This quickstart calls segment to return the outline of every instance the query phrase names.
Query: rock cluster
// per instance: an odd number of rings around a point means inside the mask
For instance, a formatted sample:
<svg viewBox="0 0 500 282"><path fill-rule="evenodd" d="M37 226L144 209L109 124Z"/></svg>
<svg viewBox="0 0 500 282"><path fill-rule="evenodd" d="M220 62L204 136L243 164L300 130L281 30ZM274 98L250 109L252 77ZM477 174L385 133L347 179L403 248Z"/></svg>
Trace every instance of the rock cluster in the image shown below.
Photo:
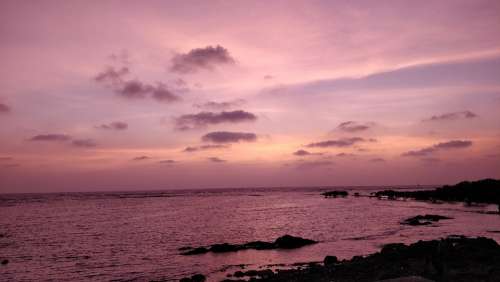
<svg viewBox="0 0 500 282"><path fill-rule="evenodd" d="M398 243L385 245L380 252L369 255L365 257L358 256L348 260L338 261L332 257L326 257L323 265L317 264L311 264L304 268L281 270L272 273L268 271L262 276L255 276L245 275L249 271L239 273L234 277L250 276L249 281L269 281L273 282L290 281L334 281L339 282L356 281L363 282L396 279L391 281L413 281L408 279L412 277L419 277L417 281L424 281L428 279L434 281L455 281L459 282L472 281L500 281L500 247L494 240L482 237L474 238L467 238L463 236L451 236L445 239L428 241L421 241L408 245ZM229 281L239 281L237 280L225 280Z"/></svg>
<svg viewBox="0 0 500 282"><path fill-rule="evenodd" d="M408 218L401 222L401 224L408 225L416 226L423 225L429 225L433 223L442 220L452 219L452 218L444 216L438 215L427 214L425 215L418 215L414 217Z"/></svg>
<svg viewBox="0 0 500 282"><path fill-rule="evenodd" d="M374 196L381 197L386 197L390 199L401 198L410 198L418 200L435 201L437 200L442 201L454 201L470 203L481 203L498 204L500 213L500 180L490 179L486 179L482 180L470 182L464 181L452 186L447 185L433 190L407 191L403 191L387 190L376 192Z"/></svg>
<svg viewBox="0 0 500 282"><path fill-rule="evenodd" d="M278 238L273 242L256 241L250 242L243 244L230 244L228 243L216 244L206 247L199 247L195 248L185 247L179 249L182 250L187 250L180 254L185 255L193 255L202 254L210 252L215 253L235 252L237 251L250 249L259 250L282 249L290 249L299 248L304 246L314 244L318 242L309 239L305 239L300 237L296 237L289 235L285 235Z"/></svg>
<svg viewBox="0 0 500 282"><path fill-rule="evenodd" d="M332 198L340 197L344 197L348 196L348 192L346 191L328 191L321 194L322 195L326 198L327 198L334 197Z"/></svg>

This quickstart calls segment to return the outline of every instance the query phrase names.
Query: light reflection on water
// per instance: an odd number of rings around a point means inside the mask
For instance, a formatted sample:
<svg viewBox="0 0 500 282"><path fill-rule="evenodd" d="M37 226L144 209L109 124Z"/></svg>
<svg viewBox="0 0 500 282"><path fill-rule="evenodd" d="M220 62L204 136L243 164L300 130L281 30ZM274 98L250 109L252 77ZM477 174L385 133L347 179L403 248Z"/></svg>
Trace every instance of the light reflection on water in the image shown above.
<svg viewBox="0 0 500 282"><path fill-rule="evenodd" d="M465 207L461 204L433 204L411 201L389 201L363 197L325 199L316 191L304 189L273 190L253 189L249 190L236 190L167 192L12 195L0 195L0 235L0 258L9 260L10 264L0 267L0 277L15 281L52 280L62 281L89 280L99 281L117 279L158 280L174 280L196 273L210 274L211 281L223 277L224 273L217 272L226 265L249 264L254 268L268 264L320 261L327 255L345 258L377 251L381 245L391 242L409 243L422 239L434 239L454 234L491 237L500 242L500 234L487 231L500 230L500 216L481 214L477 211L496 210L492 206ZM295 250L242 251L237 253L179 256L178 247L208 245L216 243L242 243L255 240L272 241L284 233L320 241L318 244ZM455 219L442 221L432 226L416 227L399 225L402 219L416 215L429 213L449 216ZM230 273L238 270L230 267ZM371 191L360 192L365 195Z"/></svg>

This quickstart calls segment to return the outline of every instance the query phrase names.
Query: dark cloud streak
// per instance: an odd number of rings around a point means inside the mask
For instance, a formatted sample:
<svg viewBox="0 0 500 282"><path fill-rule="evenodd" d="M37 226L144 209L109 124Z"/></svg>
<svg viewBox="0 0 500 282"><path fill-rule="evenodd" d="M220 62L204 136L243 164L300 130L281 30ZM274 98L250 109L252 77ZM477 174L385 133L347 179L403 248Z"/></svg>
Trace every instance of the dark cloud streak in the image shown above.
<svg viewBox="0 0 500 282"><path fill-rule="evenodd" d="M117 131L121 130L125 130L128 128L128 124L124 122L119 121L115 121L108 124L103 124L95 127L99 129L110 130L117 130Z"/></svg>
<svg viewBox="0 0 500 282"><path fill-rule="evenodd" d="M36 135L29 139L29 141L33 141L38 142L38 141L57 142L64 142L69 140L72 138L68 135L62 134L42 134L40 135Z"/></svg>
<svg viewBox="0 0 500 282"><path fill-rule="evenodd" d="M208 142L219 143L237 143L241 141L249 142L253 142L257 140L257 135L253 133L237 132L217 131L219 132L212 132L207 134L202 137L202 141Z"/></svg>
<svg viewBox="0 0 500 282"><path fill-rule="evenodd" d="M347 132L355 132L364 131L370 129L372 126L372 124L363 124L353 121L345 121L347 122L340 123L337 128L340 130Z"/></svg>
<svg viewBox="0 0 500 282"><path fill-rule="evenodd" d="M77 139L72 141L72 145L76 147L82 147L87 148L96 147L97 145L97 144L94 140L90 139Z"/></svg>
<svg viewBox="0 0 500 282"><path fill-rule="evenodd" d="M175 119L176 129L181 130L186 130L204 127L211 124L228 123L236 123L249 121L253 121L257 120L257 116L249 112L241 110L235 111L224 111L219 113L207 112L201 112L197 114L191 114L183 115Z"/></svg>
<svg viewBox="0 0 500 282"><path fill-rule="evenodd" d="M355 143L366 142L376 142L376 140L374 139L367 139L359 137L351 137L349 138L343 138L335 140L330 140L318 142L311 143L305 146L312 148L317 147L323 148L330 147L347 147L357 144Z"/></svg>
<svg viewBox="0 0 500 282"><path fill-rule="evenodd" d="M478 117L478 115L472 112L467 110L468 111L457 112L447 113L440 115L435 115L428 119L422 120L425 121L434 121L436 122L441 121L445 121L461 119L472 119Z"/></svg>
<svg viewBox="0 0 500 282"><path fill-rule="evenodd" d="M208 150L217 149L222 149L229 148L229 146L227 145L203 145L201 146L197 146L195 147L189 146L184 149L183 152L192 152Z"/></svg>
<svg viewBox="0 0 500 282"><path fill-rule="evenodd" d="M414 150L403 153L402 156L411 157L423 157L428 156L436 152L444 150L457 149L466 148L472 146L473 142L466 140L451 140L453 141L443 142L439 143L429 147L423 148L418 150Z"/></svg>

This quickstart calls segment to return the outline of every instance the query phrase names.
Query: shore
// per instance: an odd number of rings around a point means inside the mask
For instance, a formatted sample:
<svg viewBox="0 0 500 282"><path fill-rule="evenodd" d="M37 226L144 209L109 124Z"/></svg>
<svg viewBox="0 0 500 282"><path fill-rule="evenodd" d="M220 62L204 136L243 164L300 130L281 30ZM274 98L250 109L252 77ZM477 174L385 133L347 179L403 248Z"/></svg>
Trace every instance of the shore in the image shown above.
<svg viewBox="0 0 500 282"><path fill-rule="evenodd" d="M459 235L455 235L434 240L420 241L407 245L396 243L383 246L380 251L366 256L356 256L348 260L339 260L333 255L325 257L323 262L312 262L285 269L278 269L270 267L265 267L258 270L247 270L243 269L227 275L225 282L248 281L268 281L272 282L291 281L368 281L406 282L415 281L500 281L500 247L495 240L483 237L470 238ZM500 181L489 179L473 182L462 182L453 186L445 186L433 190L400 192L391 190L387 190L375 193L377 197L386 197L392 200L400 198L429 201L444 201L463 202L467 204L478 203L498 204L500 197ZM436 215L417 215L400 223L407 225L430 225L434 222L441 220L451 220L452 218ZM199 274L181 279L182 282L197 281L205 281L205 277ZM348 193L339 193L339 190L323 193L324 197L346 197Z"/></svg>
<svg viewBox="0 0 500 282"><path fill-rule="evenodd" d="M298 281L316 281L320 282L335 281L341 282L356 281L362 282L377 281L494 281L500 281L500 245L494 240L482 237L474 238L469 238L462 236L451 236L443 239L427 241L419 241L413 244L407 245L397 243L384 246L381 251L367 256L356 256L349 260L339 260L334 256L326 256L322 263L313 262L294 268L274 271L270 268L260 270L238 271L228 275L224 282L258 281L273 282ZM205 277L200 274L179 280L183 282L194 282L205 281Z"/></svg>

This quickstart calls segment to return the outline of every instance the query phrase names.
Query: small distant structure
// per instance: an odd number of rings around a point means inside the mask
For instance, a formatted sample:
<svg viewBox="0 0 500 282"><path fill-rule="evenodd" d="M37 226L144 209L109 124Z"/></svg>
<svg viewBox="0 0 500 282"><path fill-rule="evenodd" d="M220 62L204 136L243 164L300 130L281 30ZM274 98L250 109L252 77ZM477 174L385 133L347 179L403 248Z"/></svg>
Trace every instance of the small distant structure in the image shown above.
<svg viewBox="0 0 500 282"><path fill-rule="evenodd" d="M337 190L335 191L328 191L321 194L322 195L326 198L332 198L343 197L347 197L349 192L341 190Z"/></svg>

